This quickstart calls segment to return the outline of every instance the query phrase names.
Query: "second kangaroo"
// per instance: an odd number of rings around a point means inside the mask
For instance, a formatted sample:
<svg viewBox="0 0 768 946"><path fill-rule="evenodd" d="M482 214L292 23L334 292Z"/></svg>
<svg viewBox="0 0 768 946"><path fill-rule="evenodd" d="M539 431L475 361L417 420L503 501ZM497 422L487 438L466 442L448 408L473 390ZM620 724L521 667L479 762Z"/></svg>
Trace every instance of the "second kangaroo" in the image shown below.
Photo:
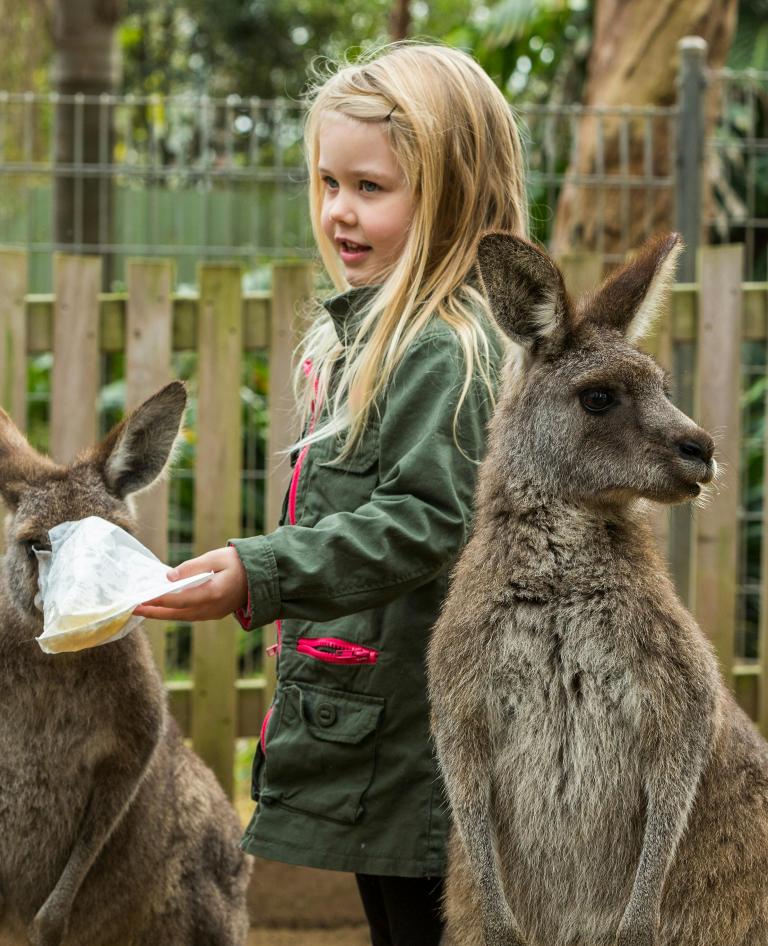
<svg viewBox="0 0 768 946"><path fill-rule="evenodd" d="M669 288L680 243L675 235L655 240L576 307L567 296L560 272L543 252L520 238L496 233L482 238L478 265L492 312L520 349L510 364L479 482L475 531L459 563L429 654L434 733L456 825L447 892L448 939L452 946L760 946L768 945L768 747L725 688L709 643L674 591L644 516L645 499L672 504L696 497L716 473L712 438L669 402L661 369L635 346Z"/></svg>

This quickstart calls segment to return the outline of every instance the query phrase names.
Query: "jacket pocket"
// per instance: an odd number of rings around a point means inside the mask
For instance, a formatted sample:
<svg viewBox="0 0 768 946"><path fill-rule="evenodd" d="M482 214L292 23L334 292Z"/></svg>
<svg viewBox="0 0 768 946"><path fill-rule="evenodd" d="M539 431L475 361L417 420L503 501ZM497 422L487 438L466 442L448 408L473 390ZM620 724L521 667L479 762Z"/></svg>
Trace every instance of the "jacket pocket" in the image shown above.
<svg viewBox="0 0 768 946"><path fill-rule="evenodd" d="M260 792L260 802L267 805L276 802L298 810L348 824L355 823L363 813L363 800L373 778L375 764L377 733L385 702L383 698L344 692L304 683L286 681L279 688L269 728L268 751L263 759L264 776Z"/></svg>

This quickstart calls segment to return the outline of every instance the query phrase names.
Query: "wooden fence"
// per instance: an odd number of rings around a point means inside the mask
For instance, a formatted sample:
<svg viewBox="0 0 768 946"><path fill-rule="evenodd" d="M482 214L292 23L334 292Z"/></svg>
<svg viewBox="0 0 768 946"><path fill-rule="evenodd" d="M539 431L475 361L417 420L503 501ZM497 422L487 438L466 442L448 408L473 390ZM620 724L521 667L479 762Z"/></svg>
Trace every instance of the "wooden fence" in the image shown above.
<svg viewBox="0 0 768 946"><path fill-rule="evenodd" d="M302 304L312 292L312 269L305 263L275 265L272 293L242 294L240 266L229 263L198 265L198 295L175 296L172 262L135 260L128 265L127 293L100 294L100 259L61 255L55 259L54 294L45 297L26 294L27 256L20 250L0 250L0 392L3 404L23 429L26 403L26 354L53 351L51 451L62 462L95 440L100 353L125 351L128 407L138 403L170 378L171 351L199 351L197 458L195 481L195 549L200 552L221 545L239 530L241 441L238 383L243 352L261 349L269 352L270 378L266 528L276 525L288 476L283 450L293 437L290 367ZM739 540L741 341L768 341L768 284L742 283L742 248L727 246L701 250L699 283L676 285L670 309L661 319L647 348L676 376L679 405L717 436L717 459L726 471L711 505L694 513L656 512L656 526L682 596L712 640L727 678L744 707L768 734L768 633L766 618L768 568L762 567L759 661L734 661ZM233 618L194 626L192 682L168 684L172 710L196 749L215 770L223 785L232 792L235 737L257 736L265 705L274 684L274 661L266 660L264 680L238 681ZM163 486L138 499L142 540L166 560L167 495ZM572 293L594 286L600 276L600 260L591 256L573 256L561 261ZM164 627L148 629L158 659L163 652Z"/></svg>
<svg viewBox="0 0 768 946"><path fill-rule="evenodd" d="M127 269L127 293L101 294L101 260L97 257L56 256L53 295L26 295L28 260L25 251L0 250L0 388L2 403L23 430L26 425L26 355L53 351L51 390L51 455L63 463L97 439L97 398L100 386L100 353L125 351L126 407L135 406L171 378L172 351L198 351L198 407L194 534L196 555L221 545L240 532L241 437L239 387L243 352L262 349L270 353L269 454L265 521L268 529L277 525L288 473L284 451L294 435L290 370L299 314L312 289L312 268L306 263L274 265L272 293L243 294L241 266L225 263L198 265L198 295L175 295L172 262L132 260ZM265 680L237 680L236 625L233 618L195 624L192 645L192 682L168 683L172 710L187 735L230 793L233 789L235 738L258 735L266 697L274 682L274 661L269 661ZM141 538L162 560L167 561L167 485L163 484L137 499ZM147 628L159 666L163 666L165 626L148 621Z"/></svg>

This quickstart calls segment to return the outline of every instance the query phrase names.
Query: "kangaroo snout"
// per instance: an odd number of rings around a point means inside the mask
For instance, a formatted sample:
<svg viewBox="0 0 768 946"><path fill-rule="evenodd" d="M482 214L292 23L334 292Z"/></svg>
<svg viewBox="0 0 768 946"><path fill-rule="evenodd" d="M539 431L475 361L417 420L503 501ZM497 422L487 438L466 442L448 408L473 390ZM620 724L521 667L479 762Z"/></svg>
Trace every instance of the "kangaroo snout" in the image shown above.
<svg viewBox="0 0 768 946"><path fill-rule="evenodd" d="M704 484L711 482L715 475L717 466L714 456L714 442L710 435L699 429L694 435L689 434L677 441L676 446L679 456L685 461L695 465L695 481Z"/></svg>

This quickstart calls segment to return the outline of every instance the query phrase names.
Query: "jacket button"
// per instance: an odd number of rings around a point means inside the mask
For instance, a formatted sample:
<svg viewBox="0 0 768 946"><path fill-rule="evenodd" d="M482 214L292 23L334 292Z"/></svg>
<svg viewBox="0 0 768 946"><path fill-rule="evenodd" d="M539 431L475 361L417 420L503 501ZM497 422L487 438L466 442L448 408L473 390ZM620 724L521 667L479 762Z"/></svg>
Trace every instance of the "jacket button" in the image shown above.
<svg viewBox="0 0 768 946"><path fill-rule="evenodd" d="M326 702L318 704L316 715L317 721L320 726L327 727L331 726L335 723L337 716L336 708L333 704Z"/></svg>

